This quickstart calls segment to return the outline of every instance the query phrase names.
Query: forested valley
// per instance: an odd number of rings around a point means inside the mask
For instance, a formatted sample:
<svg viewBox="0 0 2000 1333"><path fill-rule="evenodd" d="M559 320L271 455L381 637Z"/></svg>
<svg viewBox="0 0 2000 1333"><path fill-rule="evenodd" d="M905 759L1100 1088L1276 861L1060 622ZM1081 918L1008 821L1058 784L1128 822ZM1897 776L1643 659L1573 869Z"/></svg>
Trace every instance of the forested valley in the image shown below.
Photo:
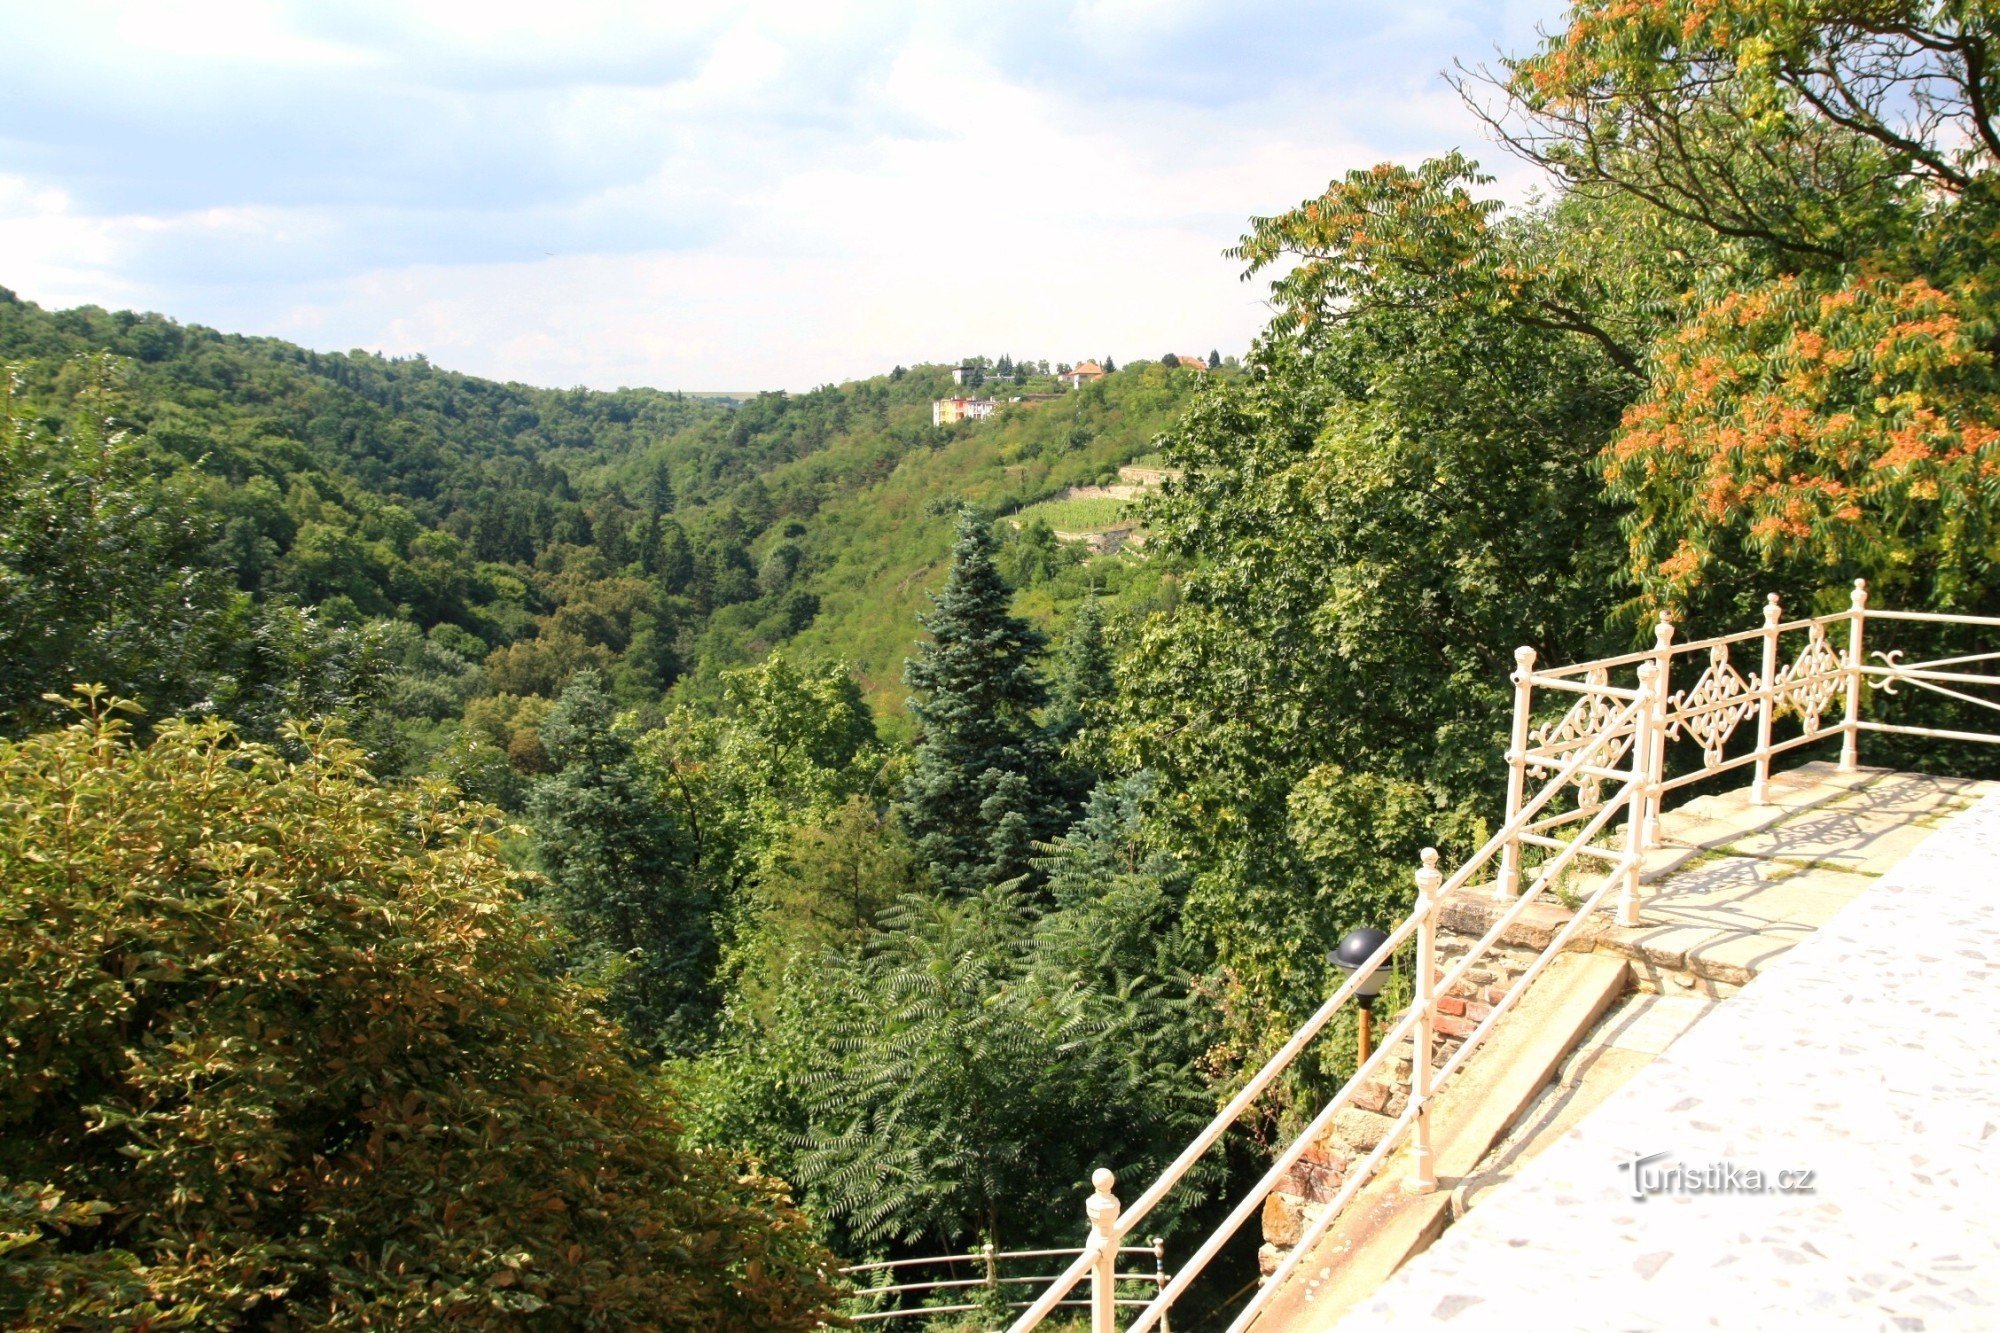
<svg viewBox="0 0 2000 1333"><path fill-rule="evenodd" d="M120 311L48 311L0 292L0 1012L0 1320L23 1327L416 1324L807 1329L840 1303L835 1261L1077 1242L1092 1167L1146 1181L1334 984L1326 950L1348 929L1401 916L1420 846L1458 857L1482 841L1502 789L1513 648L1574 660L1632 646L1661 607L1694 626L1751 625L1767 592L1798 608L1838 609L1856 576L1903 608L1999 612L1994 20L1959 8L1660 4L1578 4L1542 47L1461 81L1496 142L1544 171L1548 192L1508 208L1469 155L1358 170L1249 229L1231 253L1274 311L1244 363L1207 372L1140 357L1076 392L947 428L930 424L949 365L752 398L525 388L362 353L323 353ZM1098 555L1008 514L1158 451L1175 478L1143 503L1144 548ZM1169 1242L1349 1071L1309 1068L1220 1165L1155 1213Z"/></svg>

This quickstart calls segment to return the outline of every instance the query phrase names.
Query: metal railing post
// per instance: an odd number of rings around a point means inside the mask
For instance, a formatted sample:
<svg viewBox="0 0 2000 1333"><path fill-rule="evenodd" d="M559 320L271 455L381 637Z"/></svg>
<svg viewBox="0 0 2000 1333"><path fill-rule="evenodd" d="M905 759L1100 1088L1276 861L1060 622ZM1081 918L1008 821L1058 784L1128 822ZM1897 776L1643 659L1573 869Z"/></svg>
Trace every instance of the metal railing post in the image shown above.
<svg viewBox="0 0 2000 1333"><path fill-rule="evenodd" d="M1646 846L1644 826L1649 808L1648 794L1651 784L1646 780L1650 767L1645 759L1652 751L1656 718L1654 704L1660 671L1656 661L1646 661L1638 667L1639 685L1638 707L1634 711L1633 771L1635 776L1628 800L1626 854L1627 863L1620 894L1617 922L1621 927L1640 925L1639 908L1640 863Z"/></svg>
<svg viewBox="0 0 2000 1333"><path fill-rule="evenodd" d="M1086 1212L1093 1235L1092 1241L1098 1248L1091 1267L1091 1333L1116 1333L1115 1285L1119 1243L1116 1223L1120 1210L1119 1201L1111 1191L1115 1183L1113 1171L1099 1167L1092 1175L1093 1193L1086 1202Z"/></svg>
<svg viewBox="0 0 2000 1333"><path fill-rule="evenodd" d="M1512 678L1515 685L1514 708L1507 761L1509 768L1506 802L1506 818L1510 823L1520 810L1525 790L1528 739L1533 687L1531 676L1537 652L1531 646L1521 646L1515 650L1516 670ZM1505 901L1518 896L1522 857L1522 842L1518 832L1503 847L1501 867L1495 885L1495 899Z"/></svg>
<svg viewBox="0 0 2000 1333"><path fill-rule="evenodd" d="M1437 1184L1431 1134L1431 1060L1435 1006L1435 922L1438 906L1435 896L1444 879L1437 867L1438 854L1434 848L1424 848L1415 880L1419 895L1413 913L1417 922L1413 1008L1418 1018L1413 1031L1409 1097L1416 1111L1412 1134L1413 1161L1411 1171L1402 1188L1414 1194L1434 1191Z"/></svg>
<svg viewBox="0 0 2000 1333"><path fill-rule="evenodd" d="M994 1243L989 1239L982 1244L981 1249L984 1267L985 1286L989 1294L997 1292L999 1288Z"/></svg>
<svg viewBox="0 0 2000 1333"><path fill-rule="evenodd" d="M1660 826L1666 733L1665 716L1672 655L1671 643L1676 629L1667 612L1662 610L1654 628L1656 674L1651 705L1650 746L1637 752L1645 759L1641 769L1646 775L1642 795L1644 800L1642 828L1642 844L1646 849L1660 846Z"/></svg>
<svg viewBox="0 0 2000 1333"><path fill-rule="evenodd" d="M1155 1273L1156 1293L1164 1289L1168 1280L1164 1265L1165 1243L1163 1238L1155 1236L1149 1241L1155 1257ZM1163 1309L1160 1320L1161 1333L1171 1333L1168 1313Z"/></svg>
<svg viewBox="0 0 2000 1333"><path fill-rule="evenodd" d="M1867 581L1857 577L1851 595L1851 611L1847 673L1844 730L1838 771L1853 772L1858 770L1858 744L1864 634L1867 602Z"/></svg>
<svg viewBox="0 0 2000 1333"><path fill-rule="evenodd" d="M1759 702L1757 740L1757 755L1750 799L1753 806L1769 805L1770 751L1776 703L1774 690L1779 648L1778 626L1782 618L1779 594L1770 593L1763 610L1762 663L1758 683L1762 696Z"/></svg>

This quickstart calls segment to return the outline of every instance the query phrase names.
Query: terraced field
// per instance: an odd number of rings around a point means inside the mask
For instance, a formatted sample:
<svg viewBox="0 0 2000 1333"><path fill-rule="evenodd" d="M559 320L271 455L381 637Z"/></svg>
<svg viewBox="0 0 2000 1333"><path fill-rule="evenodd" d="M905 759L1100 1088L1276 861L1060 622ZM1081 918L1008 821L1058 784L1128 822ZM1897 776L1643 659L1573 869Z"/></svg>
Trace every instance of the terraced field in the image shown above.
<svg viewBox="0 0 2000 1333"><path fill-rule="evenodd" d="M1133 520L1129 503L1123 500L1108 498L1068 498L1047 501L1024 508L1015 517L1024 524L1039 518L1055 530L1073 532L1097 532L1129 525Z"/></svg>

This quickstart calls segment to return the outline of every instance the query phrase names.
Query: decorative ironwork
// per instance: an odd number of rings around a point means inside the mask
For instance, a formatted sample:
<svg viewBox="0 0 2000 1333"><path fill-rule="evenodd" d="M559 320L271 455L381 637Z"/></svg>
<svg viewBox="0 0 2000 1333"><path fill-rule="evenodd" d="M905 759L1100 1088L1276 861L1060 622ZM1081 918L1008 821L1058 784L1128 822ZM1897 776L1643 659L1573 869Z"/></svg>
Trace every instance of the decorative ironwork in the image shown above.
<svg viewBox="0 0 2000 1333"><path fill-rule="evenodd" d="M2000 702L1952 689L1941 682L1979 686L2000 686L2000 676L1989 676L1982 673L1942 670L2000 661L2000 653L1969 654L1913 663L1902 662L1903 649L1876 651L1870 654L1887 668L1878 688L1886 695L1897 695L1897 683L1908 683L1936 694L2000 712Z"/></svg>
<svg viewBox="0 0 2000 1333"><path fill-rule="evenodd" d="M1619 720L1623 705L1619 698L1595 688L1581 695L1559 721L1531 731L1532 745L1526 753L1527 768L1538 778L1561 769L1564 756L1606 733L1614 733L1593 768L1614 769L1631 749L1634 735L1629 721L1621 729ZM1595 808L1601 801L1602 777L1585 771L1573 778L1581 808ZM1608 687L1608 669L1596 666L1587 673L1585 683L1592 687Z"/></svg>
<svg viewBox="0 0 2000 1333"><path fill-rule="evenodd" d="M1722 763L1723 750L1737 726L1757 712L1756 702L1744 697L1756 688L1737 672L1730 661L1727 647L1719 644L1711 649L1709 666L1692 686L1671 696L1666 718L1668 739L1687 736L1703 748L1705 766L1712 768Z"/></svg>
<svg viewBox="0 0 2000 1333"><path fill-rule="evenodd" d="M1828 643L1822 623L1814 622L1809 629L1808 641L1796 659L1778 672L1775 681L1774 711L1795 713L1800 719L1806 735L1817 735L1821 727L1821 719L1828 705L1840 691L1844 678L1844 665L1839 655Z"/></svg>

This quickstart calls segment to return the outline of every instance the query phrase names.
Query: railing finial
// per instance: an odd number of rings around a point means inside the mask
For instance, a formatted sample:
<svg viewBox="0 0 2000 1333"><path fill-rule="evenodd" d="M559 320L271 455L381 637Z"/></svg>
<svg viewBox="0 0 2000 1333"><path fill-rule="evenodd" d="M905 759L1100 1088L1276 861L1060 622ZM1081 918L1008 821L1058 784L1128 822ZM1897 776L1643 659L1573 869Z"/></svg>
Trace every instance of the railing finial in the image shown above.
<svg viewBox="0 0 2000 1333"><path fill-rule="evenodd" d="M1531 672L1537 657L1537 651L1531 646L1523 645L1517 647L1514 651L1514 658L1517 665L1517 680Z"/></svg>
<svg viewBox="0 0 2000 1333"><path fill-rule="evenodd" d="M1099 1167L1092 1174L1093 1194L1086 1201L1086 1214L1093 1233L1096 1252L1091 1271L1092 1283L1090 1301L1092 1333L1115 1333L1115 1286L1119 1239L1116 1223L1120 1210L1120 1202L1112 1192L1116 1177L1110 1169Z"/></svg>
<svg viewBox="0 0 2000 1333"><path fill-rule="evenodd" d="M1663 608L1659 612L1654 628L1654 635L1657 649L1665 649L1671 642L1675 632L1675 627L1669 611Z"/></svg>
<svg viewBox="0 0 2000 1333"><path fill-rule="evenodd" d="M1868 581L1864 578L1855 578L1850 598L1852 608L1857 611L1865 609L1867 603Z"/></svg>
<svg viewBox="0 0 2000 1333"><path fill-rule="evenodd" d="M1432 897L1445 878L1438 868L1439 854L1435 848L1425 847L1420 852L1421 865L1415 876L1415 881L1420 894L1427 898Z"/></svg>
<svg viewBox="0 0 2000 1333"><path fill-rule="evenodd" d="M1765 627L1774 628L1779 624L1782 618L1782 614L1780 598L1778 593L1772 592L1767 597L1763 612Z"/></svg>

